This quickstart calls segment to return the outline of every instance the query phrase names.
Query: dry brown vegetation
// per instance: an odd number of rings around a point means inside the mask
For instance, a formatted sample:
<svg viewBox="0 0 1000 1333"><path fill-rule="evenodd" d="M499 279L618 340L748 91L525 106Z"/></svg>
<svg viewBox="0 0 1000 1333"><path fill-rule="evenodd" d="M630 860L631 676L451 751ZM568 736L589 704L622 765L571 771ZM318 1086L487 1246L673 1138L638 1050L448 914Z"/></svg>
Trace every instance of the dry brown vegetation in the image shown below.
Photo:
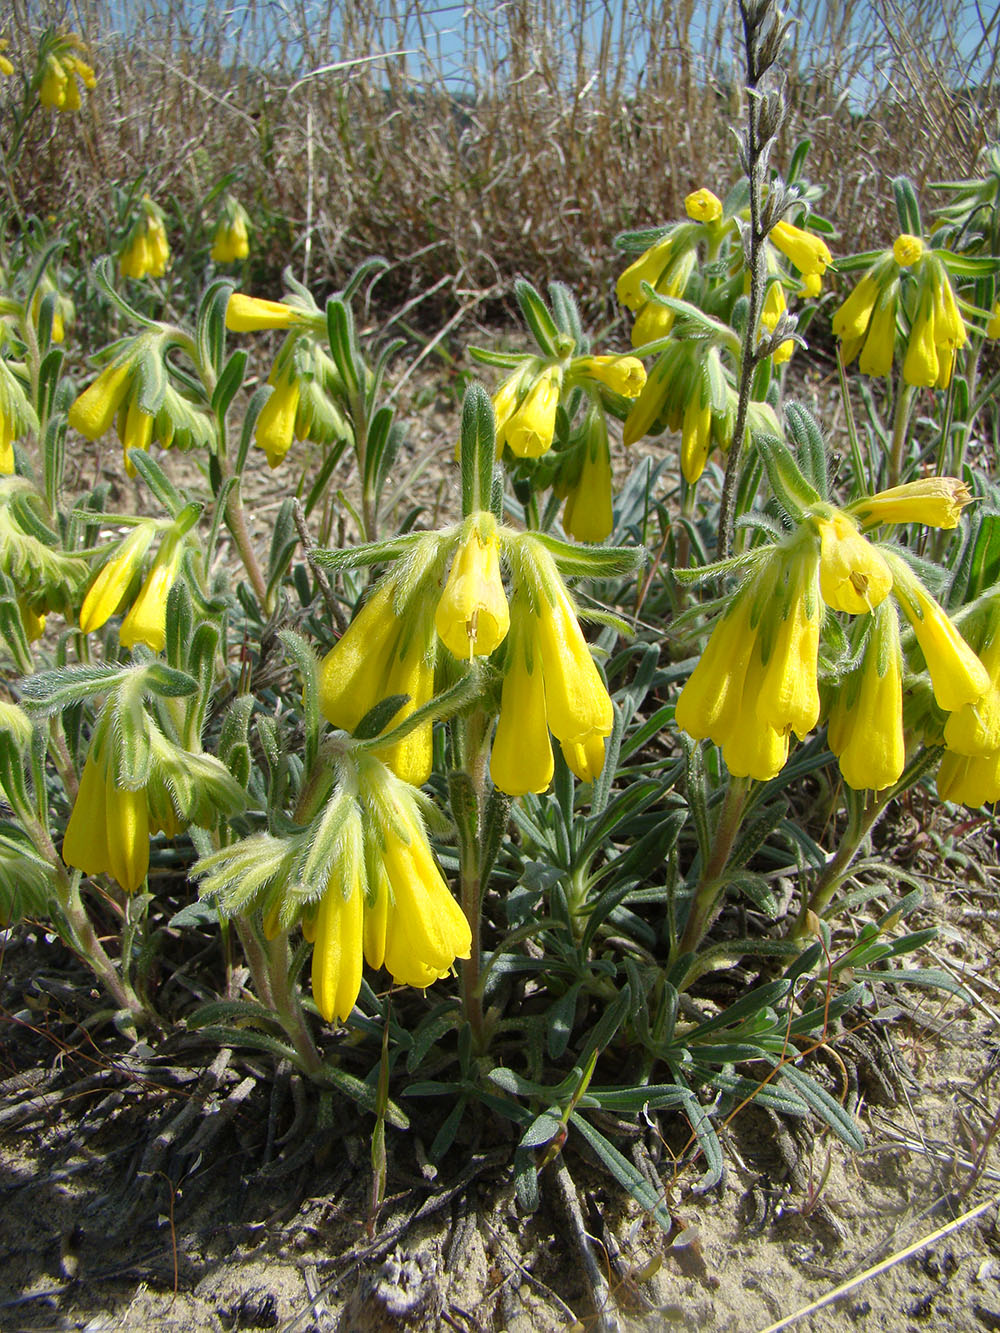
<svg viewBox="0 0 1000 1333"><path fill-rule="evenodd" d="M298 273L315 282L340 279L367 254L384 253L395 265L382 290L434 317L500 293L518 271L536 282L565 279L598 309L616 265L610 242L616 231L678 216L685 193L706 182L721 192L736 172L732 127L742 116L736 6L714 0L640 0L626 5L590 0L515 0L503 5L288 0L283 5L149 0L124 5L125 27L112 27L110 6L87 0L74 6L71 22L89 41L101 81L80 118L36 113L15 187L24 211L74 220L83 259L108 247L111 188L138 179L164 204L173 199L175 238L192 256L203 200L227 173L259 227L253 281L272 286L290 255ZM827 189L821 206L842 233L846 251L885 241L892 224L887 182L903 170L918 183L965 174L997 130L996 15L959 0L794 0L786 63L790 116L779 167L800 138L812 140L806 175ZM27 66L40 22L65 18L65 6L18 3L10 33L13 53ZM0 97L17 97L16 80L5 80Z"/></svg>

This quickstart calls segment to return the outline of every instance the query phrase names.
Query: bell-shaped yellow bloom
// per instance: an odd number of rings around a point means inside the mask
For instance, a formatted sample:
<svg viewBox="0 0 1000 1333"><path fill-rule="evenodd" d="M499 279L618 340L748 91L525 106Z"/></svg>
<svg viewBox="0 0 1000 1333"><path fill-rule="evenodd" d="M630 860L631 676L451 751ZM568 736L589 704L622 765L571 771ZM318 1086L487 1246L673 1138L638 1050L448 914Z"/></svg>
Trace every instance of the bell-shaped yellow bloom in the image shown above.
<svg viewBox="0 0 1000 1333"><path fill-rule="evenodd" d="M977 808L988 803L1000 801L1000 749L985 757L970 757L948 752L943 757L937 779L937 791L940 799L966 805L972 808Z"/></svg>
<svg viewBox="0 0 1000 1333"><path fill-rule="evenodd" d="M979 658L990 678L990 687L981 698L951 713L944 729L945 745L949 750L965 756L986 758L1000 751L1000 631L995 631L992 638L979 652Z"/></svg>
<svg viewBox="0 0 1000 1333"><path fill-rule="evenodd" d="M985 331L987 339L995 340L1000 338L1000 299L994 303Z"/></svg>
<svg viewBox="0 0 1000 1333"><path fill-rule="evenodd" d="M147 876L149 861L149 830L145 791L125 791L117 787L109 770L101 761L89 753L82 773L77 797L66 828L62 852L64 861L90 875L108 873L128 893L134 892Z"/></svg>
<svg viewBox="0 0 1000 1333"><path fill-rule="evenodd" d="M70 407L68 415L69 425L90 440L95 441L107 432L128 392L133 378L134 369L130 360L126 359L111 364L101 371L96 380L81 393Z"/></svg>
<svg viewBox="0 0 1000 1333"><path fill-rule="evenodd" d="M46 622L46 615L38 611L24 598L18 598L18 606L22 625L26 638L29 643L39 640L44 633Z"/></svg>
<svg viewBox="0 0 1000 1333"><path fill-rule="evenodd" d="M876 276L867 272L834 315L832 321L833 334L844 341L862 338L868 329L869 323L881 290L881 285Z"/></svg>
<svg viewBox="0 0 1000 1333"><path fill-rule="evenodd" d="M717 221L722 215L723 208L721 200L709 189L703 187L685 197L684 203L687 216L694 221L709 223Z"/></svg>
<svg viewBox="0 0 1000 1333"><path fill-rule="evenodd" d="M612 703L561 580L557 574L546 589L552 597L540 596L537 614L532 618L533 640L544 671L547 722L551 731L562 743L585 742L595 735L608 736L612 730L614 715Z"/></svg>
<svg viewBox="0 0 1000 1333"><path fill-rule="evenodd" d="M828 517L815 517L814 521L819 532L821 545L820 566L820 587L823 600L829 608L853 614L862 614L875 608L887 596L893 585L893 575L884 557L860 532L854 518L841 511L835 511Z"/></svg>
<svg viewBox="0 0 1000 1333"><path fill-rule="evenodd" d="M405 626L390 661L387 675L379 698L405 694L410 697L393 719L392 725L398 725L432 698L434 686L433 656L428 654L428 645L422 627L418 626L408 632ZM404 781L419 787L430 778L433 759L433 723L428 721L411 732L400 741L379 751L379 757Z"/></svg>
<svg viewBox="0 0 1000 1333"><path fill-rule="evenodd" d="M673 257L674 238L671 233L648 249L623 271L616 282L616 294L619 302L634 312L648 301L642 290L643 281L655 287Z"/></svg>
<svg viewBox="0 0 1000 1333"><path fill-rule="evenodd" d="M79 623L82 633L88 633L98 629L115 613L139 569L153 539L156 529L152 523L143 523L135 527L122 541L113 556L105 562L94 579L84 599L80 614Z"/></svg>
<svg viewBox="0 0 1000 1333"><path fill-rule="evenodd" d="M542 370L519 405L505 422L498 434L517 457L528 458L539 457L551 447L555 431L556 415L562 384L562 368L558 365L549 365Z"/></svg>
<svg viewBox="0 0 1000 1333"><path fill-rule="evenodd" d="M287 329L302 322L304 318L304 312L284 303L252 297L241 292L233 292L229 299L226 312L226 326L230 331L239 333L278 329Z"/></svg>
<svg viewBox="0 0 1000 1333"><path fill-rule="evenodd" d="M636 357L628 355L617 356L602 355L575 358L570 365L573 374L596 380L624 397L631 398L637 397L646 383L646 371L642 361Z"/></svg>
<svg viewBox="0 0 1000 1333"><path fill-rule="evenodd" d="M943 609L923 587L904 561L893 555L894 592L912 627L926 664L938 706L949 713L982 699L990 688L990 676L983 664L965 641Z"/></svg>
<svg viewBox="0 0 1000 1333"><path fill-rule="evenodd" d="M356 875L346 880L342 874L334 873L320 902L310 929L313 942L312 973L312 994L318 1009L326 1021L345 1021L355 1005L361 987L363 956L364 897L361 881Z"/></svg>
<svg viewBox="0 0 1000 1333"><path fill-rule="evenodd" d="M163 221L159 218L154 217L149 220L147 231L148 269L148 275L155 278L163 277L169 264L170 254L168 239Z"/></svg>
<svg viewBox="0 0 1000 1333"><path fill-rule="evenodd" d="M861 665L851 678L840 682L828 725L828 744L837 758L844 781L853 789L881 791L897 782L906 764L902 714L902 656L900 648L898 621L894 607L886 600L876 609Z"/></svg>
<svg viewBox="0 0 1000 1333"><path fill-rule="evenodd" d="M919 523L938 528L951 529L956 528L962 509L973 500L968 486L958 478L928 476L852 502L846 511L865 526L878 524Z"/></svg>
<svg viewBox="0 0 1000 1333"><path fill-rule="evenodd" d="M382 689L385 673L384 666L390 646L398 636L400 626L393 607L396 584L391 579L380 582L342 636L322 660L319 670L319 700L322 713L331 725L353 733L362 719L387 692Z"/></svg>
<svg viewBox="0 0 1000 1333"><path fill-rule="evenodd" d="M500 711L493 743L490 765L490 775L495 786L512 797L545 791L552 780L554 766L546 715L542 664L536 655L529 664L526 653L530 646L519 634L512 638L502 688Z"/></svg>
<svg viewBox="0 0 1000 1333"><path fill-rule="evenodd" d="M146 411L140 406L139 395L135 394L129 402L123 427L119 428L126 471L130 477L136 476L136 469L129 457L129 450L134 449L148 451L152 438L154 416Z"/></svg>
<svg viewBox="0 0 1000 1333"><path fill-rule="evenodd" d="M50 54L46 57L39 92L39 99L42 106L48 109L62 110L65 104L69 79L64 66L55 55Z"/></svg>
<svg viewBox="0 0 1000 1333"><path fill-rule="evenodd" d="M269 465L273 469L281 463L291 446L294 437L296 417L299 405L300 391L298 383L289 367L289 373L277 377L272 369L268 382L273 386L271 394L258 415L254 433L256 442L264 451Z"/></svg>
<svg viewBox="0 0 1000 1333"><path fill-rule="evenodd" d="M860 350L859 369L864 374L875 377L887 377L892 369L895 347L898 287L891 284L883 289L874 308L863 346ZM853 358L846 355L847 350L845 346L845 360L849 361Z"/></svg>
<svg viewBox="0 0 1000 1333"><path fill-rule="evenodd" d="M902 267L911 267L921 258L924 252L924 244L922 238L909 234L903 233L896 237L893 246L893 255L897 263Z"/></svg>
<svg viewBox="0 0 1000 1333"><path fill-rule="evenodd" d="M595 415L582 446L582 466L567 495L563 515L563 527L567 535L580 542L597 543L604 541L613 530L612 473L607 428L602 416Z"/></svg>
<svg viewBox="0 0 1000 1333"><path fill-rule="evenodd" d="M570 742L560 742L564 759L570 769L581 782L594 782L603 770L606 755L606 738L604 733L595 729L580 739Z"/></svg>
<svg viewBox="0 0 1000 1333"><path fill-rule="evenodd" d="M746 697L756 700L756 716L761 723L781 733L794 732L801 741L819 722L820 704L817 680L819 643L822 615L816 559L811 550L789 558L784 572L785 580L776 587L773 603L761 617L756 654L761 662L760 688L752 690L745 681Z"/></svg>
<svg viewBox="0 0 1000 1333"><path fill-rule="evenodd" d="M743 694L743 684L756 636L753 620L753 599L746 586L736 592L727 610L715 626L704 651L679 696L675 714L677 726L695 739L709 738L721 745L739 720ZM748 718L748 725L756 725Z"/></svg>
<svg viewBox="0 0 1000 1333"><path fill-rule="evenodd" d="M690 484L694 484L703 473L711 448L711 406L710 402L701 403L700 390L696 389L689 400L685 409L682 426L681 467L684 478Z"/></svg>
<svg viewBox="0 0 1000 1333"><path fill-rule="evenodd" d="M933 299L932 293L928 290L923 296L911 329L903 364L903 374L906 384L917 387L933 387L939 378L939 365L935 334Z"/></svg>
<svg viewBox="0 0 1000 1333"><path fill-rule="evenodd" d="M821 237L792 225L782 220L775 223L769 235L769 239L799 270L803 275L816 274L823 275L832 260L831 252Z"/></svg>
<svg viewBox="0 0 1000 1333"><path fill-rule="evenodd" d="M435 625L439 636L456 658L468 660L475 656L489 656L505 638L510 624L509 609L500 571L500 553L496 522L492 514L482 513L474 516L466 526L468 530L456 552L435 616Z"/></svg>
<svg viewBox="0 0 1000 1333"><path fill-rule="evenodd" d="M471 951L471 930L466 917L452 895L435 862L425 832L415 812L397 804L393 819L382 827L384 848L381 859L386 881L376 889L375 928L365 932L366 958L373 967L385 965L397 983L423 988L447 974L456 958L468 958Z"/></svg>
<svg viewBox="0 0 1000 1333"><path fill-rule="evenodd" d="M14 72L14 66L4 53L9 47L9 39L0 39L0 75L10 77Z"/></svg>
<svg viewBox="0 0 1000 1333"><path fill-rule="evenodd" d="M183 542L175 534L168 534L164 539L136 600L122 622L119 634L121 644L130 649L140 642L157 652L162 651L165 643L167 599L180 571L184 550Z"/></svg>
<svg viewBox="0 0 1000 1333"><path fill-rule="evenodd" d="M139 231L125 247L119 255L119 268L123 277L141 280L148 274L151 264L151 258L148 240L145 232Z"/></svg>
<svg viewBox="0 0 1000 1333"><path fill-rule="evenodd" d="M242 261L249 256L249 239L245 218L237 215L229 219L225 218L219 222L215 232L209 257L216 263L232 263Z"/></svg>

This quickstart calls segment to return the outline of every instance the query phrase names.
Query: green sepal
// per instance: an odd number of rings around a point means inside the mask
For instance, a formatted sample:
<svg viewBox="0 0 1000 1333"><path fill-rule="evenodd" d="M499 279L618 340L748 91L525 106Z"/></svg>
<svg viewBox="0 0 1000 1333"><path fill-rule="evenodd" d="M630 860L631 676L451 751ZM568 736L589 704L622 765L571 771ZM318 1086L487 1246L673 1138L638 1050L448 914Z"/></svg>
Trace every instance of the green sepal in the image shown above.
<svg viewBox="0 0 1000 1333"><path fill-rule="evenodd" d="M193 606L190 592L186 580L177 579L169 591L167 599L165 630L165 656L171 667L181 670L186 663L188 646L193 624Z"/></svg>
<svg viewBox="0 0 1000 1333"><path fill-rule="evenodd" d="M807 481L814 487L822 499L827 499L829 491L827 464L827 450L818 424L810 411L800 403L792 402L785 406L785 417L789 434L798 452Z"/></svg>
<svg viewBox="0 0 1000 1333"><path fill-rule="evenodd" d="M466 519L474 513L490 510L495 456L495 419L491 399L481 384L474 382L467 389L463 399L461 429L461 449L462 515Z"/></svg>
<svg viewBox="0 0 1000 1333"><path fill-rule="evenodd" d="M995 274L1000 263L1000 258L990 255L978 256L966 254L958 254L949 250L934 248L934 256L940 259L949 272L958 276L977 277L987 277Z"/></svg>
<svg viewBox="0 0 1000 1333"><path fill-rule="evenodd" d="M781 506L794 521L801 521L812 507L821 502L821 496L806 479L790 451L778 437L763 432L754 435L753 441L757 451L763 461L773 493Z"/></svg>
<svg viewBox="0 0 1000 1333"><path fill-rule="evenodd" d="M647 300L671 309L677 315L688 321L692 327L687 333L688 337L694 336L711 337L717 344L729 352L738 365L741 352L739 339L731 327L707 314L697 306L685 300L660 293L645 280L641 285L641 289Z"/></svg>
<svg viewBox="0 0 1000 1333"><path fill-rule="evenodd" d="M19 606L15 597L8 590L11 586L9 580L3 578L4 591L0 595L0 642L13 660L18 672L31 673L34 664L31 649L26 636Z"/></svg>

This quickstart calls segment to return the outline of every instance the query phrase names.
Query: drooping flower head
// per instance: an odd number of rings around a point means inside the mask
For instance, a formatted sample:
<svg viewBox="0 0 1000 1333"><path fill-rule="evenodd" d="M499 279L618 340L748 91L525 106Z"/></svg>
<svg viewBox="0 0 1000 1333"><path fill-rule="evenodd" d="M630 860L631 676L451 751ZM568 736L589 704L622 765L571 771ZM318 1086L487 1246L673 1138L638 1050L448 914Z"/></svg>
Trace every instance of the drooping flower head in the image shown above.
<svg viewBox="0 0 1000 1333"><path fill-rule="evenodd" d="M76 33L60 34L50 30L43 34L39 49L39 63L32 84L37 88L41 105L45 108L65 112L79 111L81 105L80 86L91 92L96 86L96 76L91 66L82 59L80 53L86 53L86 47Z"/></svg>
<svg viewBox="0 0 1000 1333"><path fill-rule="evenodd" d="M227 194L224 199L221 213L217 223L210 254L213 262L222 264L240 262L249 256L249 218L244 208L231 194Z"/></svg>
<svg viewBox="0 0 1000 1333"><path fill-rule="evenodd" d="M146 194L142 199L139 213L132 225L119 252L119 266L122 276L140 280L147 277L159 278L165 275L170 259L170 253L163 210Z"/></svg>

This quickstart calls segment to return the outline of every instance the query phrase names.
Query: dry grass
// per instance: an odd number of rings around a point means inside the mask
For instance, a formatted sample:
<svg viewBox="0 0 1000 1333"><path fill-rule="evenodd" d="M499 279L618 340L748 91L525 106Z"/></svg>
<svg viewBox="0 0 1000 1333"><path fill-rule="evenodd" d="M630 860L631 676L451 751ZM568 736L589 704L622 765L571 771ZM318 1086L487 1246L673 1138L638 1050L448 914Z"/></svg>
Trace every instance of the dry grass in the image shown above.
<svg viewBox="0 0 1000 1333"><path fill-rule="evenodd" d="M189 217L226 172L258 223L258 253L250 279L264 290L287 261L321 287L373 252L394 261L382 290L416 320L500 292L518 271L540 283L559 276L584 294L604 292L618 264L609 244L617 230L678 216L685 193L704 183L723 193L736 173L731 126L741 116L736 6L725 1L514 0L501 5L319 0L239 0L233 5L156 0L128 5L128 31L111 30L108 5L81 0L73 23L90 42L101 81L81 118L36 116L16 184L25 210L74 220L84 253L108 245L107 232L92 220L107 214L111 186L145 175L151 193ZM828 189L822 206L852 249L884 241L894 226L887 182L902 170L922 182L968 172L996 129L996 18L960 0L795 0L786 67L791 116L779 165L802 136L813 141L806 173ZM15 13L12 47L28 52L45 5ZM885 81L876 97L873 70ZM15 96L9 79L0 96Z"/></svg>

